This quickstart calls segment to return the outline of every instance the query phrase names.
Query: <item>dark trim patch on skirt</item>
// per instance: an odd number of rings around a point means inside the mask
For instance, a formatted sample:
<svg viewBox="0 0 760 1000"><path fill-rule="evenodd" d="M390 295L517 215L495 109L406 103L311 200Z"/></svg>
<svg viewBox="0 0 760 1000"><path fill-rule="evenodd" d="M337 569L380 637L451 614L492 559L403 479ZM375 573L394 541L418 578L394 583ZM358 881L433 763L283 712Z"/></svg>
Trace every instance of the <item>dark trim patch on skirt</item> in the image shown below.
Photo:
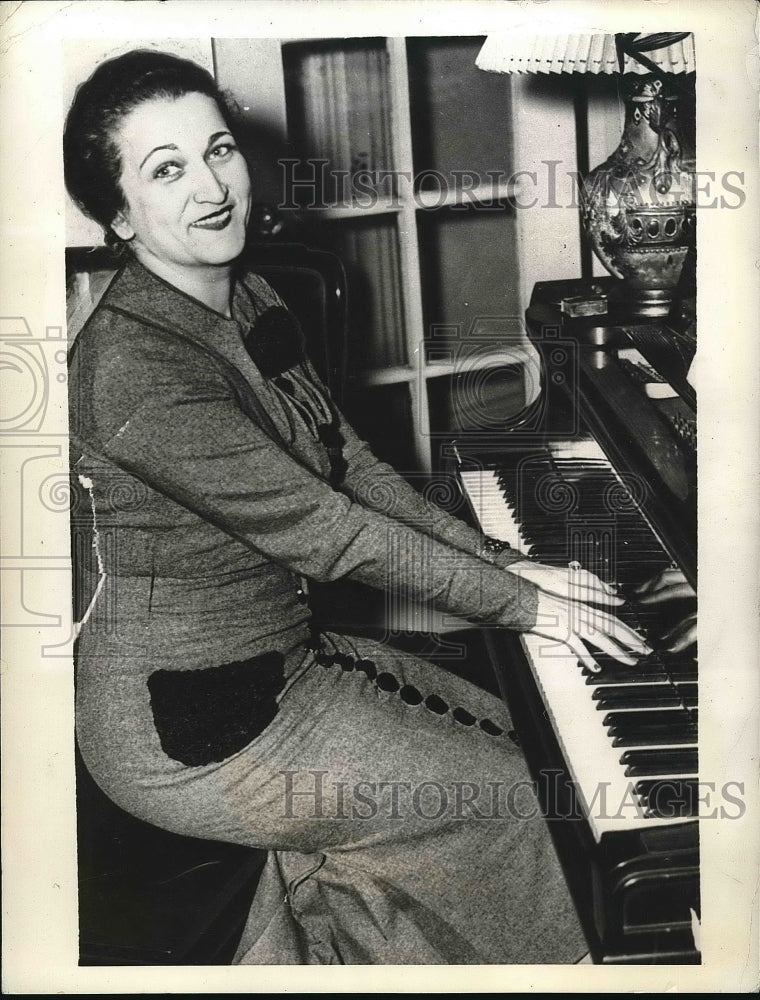
<svg viewBox="0 0 760 1000"><path fill-rule="evenodd" d="M245 660L199 670L156 670L147 680L154 723L163 751L171 758L189 766L201 766L222 761L244 748L272 722L278 711L276 697L284 686L284 656L278 652L269 652Z"/></svg>

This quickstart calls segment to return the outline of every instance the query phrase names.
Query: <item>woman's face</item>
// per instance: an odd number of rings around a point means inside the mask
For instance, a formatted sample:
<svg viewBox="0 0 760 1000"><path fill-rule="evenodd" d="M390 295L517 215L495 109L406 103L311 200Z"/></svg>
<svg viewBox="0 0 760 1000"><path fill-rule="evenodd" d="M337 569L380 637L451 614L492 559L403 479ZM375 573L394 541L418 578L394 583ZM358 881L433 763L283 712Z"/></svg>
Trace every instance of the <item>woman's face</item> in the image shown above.
<svg viewBox="0 0 760 1000"><path fill-rule="evenodd" d="M214 100L205 94L189 93L176 99L155 99L139 105L126 116L114 137L122 157L121 187L128 207L117 215L111 227L123 239L131 240L137 257L149 267L152 262L174 271L186 272L230 263L242 252L251 201L250 182L246 164Z"/></svg>

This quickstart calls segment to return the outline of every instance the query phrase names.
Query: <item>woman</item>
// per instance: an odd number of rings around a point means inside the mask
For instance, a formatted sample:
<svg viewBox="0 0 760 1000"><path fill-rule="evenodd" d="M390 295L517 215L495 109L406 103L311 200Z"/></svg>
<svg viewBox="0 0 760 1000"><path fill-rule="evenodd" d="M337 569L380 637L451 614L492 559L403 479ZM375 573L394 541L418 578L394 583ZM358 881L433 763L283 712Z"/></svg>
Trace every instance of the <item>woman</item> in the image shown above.
<svg viewBox="0 0 760 1000"><path fill-rule="evenodd" d="M485 541L462 522L430 507L405 482L376 460L339 414L302 352L297 327L263 279L237 270L251 204L251 185L226 104L209 75L192 63L161 53L133 52L101 65L78 91L68 116L64 141L66 184L75 201L126 249L126 261L74 346L70 377L72 465L92 504L100 582L79 637L76 728L83 757L94 778L119 805L145 820L179 833L247 844L270 851L236 961L252 963L474 963L575 961L586 950L554 854L499 700L427 663L356 637L311 633L303 580L348 578L378 587L397 587L450 613L566 641L582 661L591 662L583 636L627 664L647 649L639 637L590 602L621 603L595 576L576 572L576 602L567 600L568 574L530 563ZM488 803L487 789L507 799Z"/></svg>

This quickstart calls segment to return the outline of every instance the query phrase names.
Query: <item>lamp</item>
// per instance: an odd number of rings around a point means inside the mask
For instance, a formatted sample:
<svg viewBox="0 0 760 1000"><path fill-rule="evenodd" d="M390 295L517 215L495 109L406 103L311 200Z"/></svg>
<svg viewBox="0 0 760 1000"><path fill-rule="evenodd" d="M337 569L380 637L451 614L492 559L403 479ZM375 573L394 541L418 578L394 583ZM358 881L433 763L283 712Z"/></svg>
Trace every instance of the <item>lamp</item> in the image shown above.
<svg viewBox="0 0 760 1000"><path fill-rule="evenodd" d="M685 150L679 118L679 102L693 84L695 63L693 35L689 32L649 34L633 33L606 34L594 33L554 34L516 33L509 36L488 36L475 62L482 70L504 73L571 73L620 74L626 111L623 133L618 148L583 180L580 193L581 220L592 248L607 270L622 282L622 293L632 312L648 316L664 316L670 311L687 254L696 247L695 165L693 152Z"/></svg>

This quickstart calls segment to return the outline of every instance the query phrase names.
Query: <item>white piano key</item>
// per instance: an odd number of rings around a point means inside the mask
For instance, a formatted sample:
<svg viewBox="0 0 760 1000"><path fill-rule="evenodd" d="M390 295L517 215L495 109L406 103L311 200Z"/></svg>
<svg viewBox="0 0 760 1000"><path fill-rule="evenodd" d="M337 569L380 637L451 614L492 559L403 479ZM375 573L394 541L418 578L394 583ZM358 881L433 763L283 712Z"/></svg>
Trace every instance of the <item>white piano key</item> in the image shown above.
<svg viewBox="0 0 760 1000"><path fill-rule="evenodd" d="M576 658L570 650L539 636L524 634L521 638L528 662L573 781L580 795L592 833L597 841L607 832L631 830L672 823L684 823L684 818L653 817L634 791L635 784L643 778L626 776L621 757L625 750L648 749L650 745L643 742L635 746L614 747L602 720L605 714L591 696L596 687L587 684ZM506 500L495 471L481 468L459 471L460 482L483 533L503 540L525 555L530 555L531 547L524 537L514 511ZM590 465L610 468L596 441L574 442L557 446L552 450L556 457L577 459ZM675 744L657 745L658 750L696 748L696 744ZM657 780L694 776L674 774L670 776L656 776ZM604 684L615 684L615 680L606 678ZM615 711L639 710L615 707ZM664 711L674 706L662 706Z"/></svg>
<svg viewBox="0 0 760 1000"><path fill-rule="evenodd" d="M602 715L589 695L593 689L586 685L575 656L540 636L525 634L521 638L534 677L573 780L581 796L585 807L591 805L587 818L595 839L599 840L605 832L639 829L662 823L684 822L682 818L675 819L645 817L645 808L636 809L632 804L635 797L633 791L636 782L645 779L624 776L624 766L619 762L624 749L614 746L601 721ZM695 744L673 745L672 749L687 750ZM648 745L643 743L635 747L625 747L625 750L646 749ZM607 808L600 808L603 801Z"/></svg>
<svg viewBox="0 0 760 1000"><path fill-rule="evenodd" d="M530 555L531 547L520 533L520 527L513 511L507 503L499 485L496 472L488 469L460 471L460 480L480 527L484 534L506 542L524 555Z"/></svg>

